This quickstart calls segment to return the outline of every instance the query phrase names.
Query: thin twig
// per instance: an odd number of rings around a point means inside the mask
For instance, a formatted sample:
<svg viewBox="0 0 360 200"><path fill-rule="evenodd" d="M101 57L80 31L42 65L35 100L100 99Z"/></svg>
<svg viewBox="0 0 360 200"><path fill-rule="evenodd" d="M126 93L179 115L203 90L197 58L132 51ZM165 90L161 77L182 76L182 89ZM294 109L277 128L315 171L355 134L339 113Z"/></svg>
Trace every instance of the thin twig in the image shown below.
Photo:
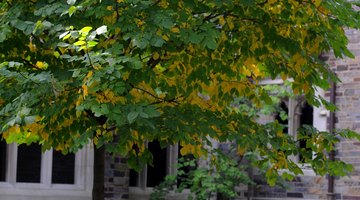
<svg viewBox="0 0 360 200"><path fill-rule="evenodd" d="M29 61L25 60L27 59L22 59L27 65L31 65L30 66L39 70L43 70L37 66L33 64Z"/></svg>
<svg viewBox="0 0 360 200"><path fill-rule="evenodd" d="M135 86L131 84L130 84L132 88L137 89L148 94L153 97L162 101L166 101L164 99L157 96L146 90Z"/></svg>
<svg viewBox="0 0 360 200"><path fill-rule="evenodd" d="M94 66L92 62L91 58L89 54L88 47L87 49L88 44L87 37L85 40L86 45L85 52L89 60L89 64L90 64L93 69L94 67Z"/></svg>
<svg viewBox="0 0 360 200"><path fill-rule="evenodd" d="M149 105L152 105L166 102L169 103L180 103L176 100L182 97L175 97L171 99L167 99L161 98L144 89L137 87L131 84L130 85L131 87L135 89L137 89L147 94L148 94L154 98L160 100L155 102L154 102Z"/></svg>
<svg viewBox="0 0 360 200"><path fill-rule="evenodd" d="M118 21L120 16L119 13L119 4L117 0L115 0L116 5L115 3L116 17L116 21Z"/></svg>
<svg viewBox="0 0 360 200"><path fill-rule="evenodd" d="M26 76L21 72L20 71L18 72L23 78L27 79L30 78ZM40 86L42 85L34 81L31 81L34 83L39 86Z"/></svg>

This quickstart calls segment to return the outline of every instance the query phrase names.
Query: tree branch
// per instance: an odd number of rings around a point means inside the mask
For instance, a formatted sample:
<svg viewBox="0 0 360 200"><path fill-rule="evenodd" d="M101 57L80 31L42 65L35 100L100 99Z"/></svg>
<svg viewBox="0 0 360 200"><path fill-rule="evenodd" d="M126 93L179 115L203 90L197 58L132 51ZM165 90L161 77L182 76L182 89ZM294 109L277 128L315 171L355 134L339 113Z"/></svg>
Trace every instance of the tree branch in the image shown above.
<svg viewBox="0 0 360 200"><path fill-rule="evenodd" d="M120 16L119 13L119 4L117 0L115 0L115 5L116 17L116 21L118 21Z"/></svg>
<svg viewBox="0 0 360 200"><path fill-rule="evenodd" d="M149 95L158 100L160 101L153 102L149 104L152 105L166 102L169 103L180 103L176 100L182 97L176 97L169 99L161 98L150 92L144 89L137 87L132 84L129 85L134 89L140 90L141 91Z"/></svg>
<svg viewBox="0 0 360 200"><path fill-rule="evenodd" d="M86 45L85 52L89 60L89 63L92 68L94 68L94 65L93 64L90 56L89 53L87 46L88 44L87 39L85 39Z"/></svg>
<svg viewBox="0 0 360 200"><path fill-rule="evenodd" d="M33 64L27 60L23 58L22 60L28 65L39 70L43 70L37 66Z"/></svg>

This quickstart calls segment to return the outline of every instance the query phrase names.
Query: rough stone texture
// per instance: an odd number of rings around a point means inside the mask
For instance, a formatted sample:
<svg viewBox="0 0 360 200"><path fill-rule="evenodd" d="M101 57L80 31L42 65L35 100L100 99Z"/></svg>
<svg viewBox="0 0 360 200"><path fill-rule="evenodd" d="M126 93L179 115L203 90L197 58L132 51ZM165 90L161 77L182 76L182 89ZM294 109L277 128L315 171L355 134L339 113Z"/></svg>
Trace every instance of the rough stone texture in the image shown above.
<svg viewBox="0 0 360 200"><path fill-rule="evenodd" d="M333 71L337 74L341 81L336 88L336 104L339 109L336 113L335 125L337 129L350 129L360 133L360 32L356 30L346 30L349 40L349 48L353 53L355 57L354 59L347 58L343 59L337 59L331 53L321 56L326 60ZM285 183L286 188L270 187L265 184L260 182L254 187L253 196L257 199L266 199L270 198L281 199L327 199L328 183L327 177L321 177L313 175L300 176L294 181ZM354 169L350 177L335 178L335 195L336 199L351 200L360 200L360 141L347 140L343 139L336 147L336 158L344 161L353 165ZM247 193L246 188L243 191L244 194L242 199L246 199ZM330 97L329 91L325 91L325 99ZM265 121L270 120L265 118L258 121Z"/></svg>
<svg viewBox="0 0 360 200"><path fill-rule="evenodd" d="M329 63L341 80L341 83L337 83L336 92L344 94L340 96L336 95L336 104L340 110L336 112L336 128L348 128L357 132L360 132L360 99L359 101L360 93L360 32L356 30L347 30L346 32L349 38L349 47L355 56L355 59L350 59L348 58L339 60L332 57ZM346 140L342 140L338 146L337 144L337 152L336 157L348 163L353 164L355 170L351 173L351 177L343 177L335 180L335 192L340 194L340 199L360 199L360 143L356 141ZM348 66L347 70L341 67L342 71L338 70L340 66Z"/></svg>
<svg viewBox="0 0 360 200"><path fill-rule="evenodd" d="M104 182L105 200L125 200L129 199L129 170L126 163L126 159L116 155L114 156L107 153L105 157L105 178Z"/></svg>

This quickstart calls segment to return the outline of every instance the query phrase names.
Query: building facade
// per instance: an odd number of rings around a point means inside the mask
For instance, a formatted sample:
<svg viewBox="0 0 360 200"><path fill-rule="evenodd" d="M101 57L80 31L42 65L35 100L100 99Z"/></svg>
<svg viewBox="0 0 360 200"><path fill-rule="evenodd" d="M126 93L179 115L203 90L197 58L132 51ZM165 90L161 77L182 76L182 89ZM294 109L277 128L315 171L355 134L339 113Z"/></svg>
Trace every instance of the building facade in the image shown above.
<svg viewBox="0 0 360 200"><path fill-rule="evenodd" d="M285 187L271 187L267 185L261 177L254 176L254 179L257 184L253 186L243 186L238 188L239 199L256 199L260 200L271 199L331 199L360 200L360 141L348 140L342 140L336 147L335 157L353 165L354 169L350 176L340 177L335 177L333 185L334 189L333 193L329 193L329 180L328 176L317 176L310 167L304 165L303 169L304 175L298 176L292 181L286 182ZM349 39L349 48L353 53L355 58L349 58L339 59L334 57L332 52L322 55L324 59L341 80L335 87L335 103L338 108L335 112L334 125L336 129L350 129L360 133L360 31L348 29L346 32ZM329 131L329 112L322 107L318 108L309 106L302 97L283 101L283 107L287 109L289 117L287 122L288 128L287 132L295 137L297 128L304 124L312 125L321 131ZM119 189L115 189L107 190L109 199L113 200L118 199L148 199L148 194L152 191L152 187L147 187L145 183L138 185L131 184L131 173L125 166L121 168L123 171L122 176L117 178L124 180ZM177 155L174 151L171 155L169 151L166 153L167 161L174 161ZM328 100L330 100L330 91L317 91ZM264 122L276 119L276 116L270 116L260 119ZM186 199L185 195L178 197L172 197L169 199ZM274 81L269 84L281 84L281 81ZM302 158L294 157L293 159L299 162ZM146 179L142 173L142 182ZM167 171L168 174L173 172Z"/></svg>
<svg viewBox="0 0 360 200"><path fill-rule="evenodd" d="M52 150L42 153L40 145L34 144L29 146L12 144L8 145L3 141L0 142L0 200L61 200L65 199L80 200L87 200L91 199L92 192L93 162L93 150L91 146L87 146L75 154L62 155L59 151Z"/></svg>
<svg viewBox="0 0 360 200"><path fill-rule="evenodd" d="M285 183L285 187L270 187L259 177L253 177L257 184L250 187L247 186L239 187L239 199L319 199L337 199L360 200L360 142L352 140L342 140L336 147L335 157L353 165L354 169L350 176L340 177L335 177L333 185L334 189L332 193L329 193L329 180L328 176L318 176L313 172L311 168L304 165L303 169L304 175L296 177L293 181ZM347 58L341 59L335 58L331 52L322 56L323 58L337 75L341 81L335 85L335 103L338 108L334 113L335 117L334 122L335 129L349 129L360 133L360 31L348 29L346 32L349 39L349 48L353 53L355 58ZM288 112L289 118L287 122L288 128L287 132L295 137L297 128L304 124L312 125L321 131L328 131L330 126L329 121L329 112L323 108L310 107L301 97L296 99L289 99L283 102ZM137 199L135 195L145 191L144 195L152 188L133 187L129 186L129 199ZM330 91L317 91L327 99L330 100ZM265 121L269 120L274 120L274 116L263 119ZM294 157L293 159L299 162L302 158ZM275 81L274 83L278 84L281 82Z"/></svg>
<svg viewBox="0 0 360 200"><path fill-rule="evenodd" d="M91 144L75 154L65 156L53 150L41 153L39 146L18 146L14 144L8 145L1 141L0 146L0 200L58 200L62 199L81 200L90 200L92 195L93 165L93 148ZM342 140L336 147L336 158L354 165L354 170L349 177L336 177L334 183L334 193L330 195L328 191L329 183L328 177L317 176L309 167L304 166L304 175L297 177L292 181L286 183L286 187L269 187L261 178L254 176L257 185L239 187L239 199L329 199L332 195L335 199L360 200L360 141ZM179 149L177 145L171 146L166 149L160 149L157 143L149 145L155 153L154 160L155 167L146 166L141 173L136 173L127 168L126 159L118 156L107 155L105 166L105 199L110 200L132 199L137 200L148 199L153 187L166 175L175 173L173 164L178 159ZM336 84L335 103L339 109L335 113L335 128L342 129L349 129L360 132L360 32L356 30L346 30L349 40L349 47L355 56L355 58L336 59L331 53L322 56L342 81ZM284 100L282 107L287 109L289 116L287 123L288 127L287 132L296 138L296 129L303 124L309 124L314 126L319 130L329 130L329 113L323 108L313 108L306 103L303 98ZM170 199L186 199L186 194L173 195ZM326 98L330 97L330 91L319 91ZM300 157L294 157L295 161L301 161ZM263 120L274 120L274 116Z"/></svg>

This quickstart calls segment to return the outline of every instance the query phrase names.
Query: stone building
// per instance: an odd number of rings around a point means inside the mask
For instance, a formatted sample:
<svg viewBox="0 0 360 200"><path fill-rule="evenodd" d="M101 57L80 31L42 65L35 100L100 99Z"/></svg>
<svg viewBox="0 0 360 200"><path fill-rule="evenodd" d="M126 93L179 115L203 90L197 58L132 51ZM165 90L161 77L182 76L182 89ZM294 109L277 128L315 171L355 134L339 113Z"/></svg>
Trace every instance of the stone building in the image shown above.
<svg viewBox="0 0 360 200"><path fill-rule="evenodd" d="M259 178L254 177L257 181L257 185L251 187L245 186L239 188L239 199L252 199L256 200L275 199L329 199L360 200L360 142L356 141L342 140L336 147L336 159L340 159L354 165L354 170L350 177L335 177L333 184L333 191L329 193L329 176L324 177L318 176L308 167L303 167L304 175L298 177L292 181L286 183L286 187L271 187ZM339 109L334 114L334 128L338 129L345 128L360 132L360 32L356 30L347 30L347 34L349 39L349 47L355 56L355 58L336 59L331 52L322 56L337 75L342 81L336 84L334 100ZM135 175L126 168L125 161L119 157L112 161L109 156L106 165L107 171L106 178L107 182L105 186L107 199L111 200L124 199L148 199L148 195L151 193L153 184L148 181L154 169L146 168L141 174ZM305 102L303 98L298 98L294 99L289 99L283 102L283 106L287 109L289 117L287 122L288 128L287 132L296 138L296 129L303 124L308 124L312 125L321 131L329 131L329 127L331 126L330 113L322 107L318 108L312 107ZM157 160L161 166L155 166L169 174L174 173L171 166L178 154L178 146L172 146L165 150L160 150L152 147L154 151L160 151L155 155L162 155L164 159ZM326 99L330 100L330 91L319 91ZM173 196L169 199L186 199L184 194L183 195ZM272 84L281 84L280 80L274 80L265 83ZM266 121L275 119L270 117L262 119ZM302 158L294 157L294 161L298 161Z"/></svg>
<svg viewBox="0 0 360 200"><path fill-rule="evenodd" d="M243 199L247 199L248 194L253 199L329 199L360 200L360 141L343 140L336 146L335 158L340 159L354 166L354 170L349 177L335 177L332 184L328 177L316 176L314 172L309 168L303 167L304 175L298 177L294 180L286 183L286 188L276 187L271 187L260 181L253 188L245 190L241 193ZM333 99L338 108L334 113L334 117L333 121L335 129L350 129L360 133L360 35L359 30L345 30L349 39L349 48L353 53L355 58L336 59L331 52L322 56L341 80L341 82L337 83L334 91L335 95ZM289 100L286 104L289 116L288 125L288 133L296 137L295 131L301 122L302 115L306 115L309 120L309 109L305 109L306 105L297 100ZM311 125L320 130L328 130L332 125L329 112L321 108L315 108L311 111L312 119ZM330 101L331 91L322 91L321 94ZM334 191L329 190L332 186Z"/></svg>
<svg viewBox="0 0 360 200"><path fill-rule="evenodd" d="M0 200L87 200L91 199L92 191L93 167L93 147L89 145L77 153L64 156L54 150L41 153L39 146L33 145L29 147L12 144L8 145L0 141ZM268 186L259 179L256 186L250 187L244 186L239 189L240 199L328 199L332 197L337 199L352 200L360 199L360 141L342 140L336 147L336 158L355 165L351 177L334 178L334 192L329 194L329 178L316 176L311 169L304 167L304 175L297 177L294 181L288 182L286 188ZM127 168L125 158L106 156L105 171L105 196L107 200L132 199L136 200L147 199L152 190L152 187L161 181L162 176L175 173L173 164L178 156L178 145L171 146L166 149L160 149L159 144L153 143L149 146L155 153L155 167L147 167L139 174L135 173ZM355 30L346 30L349 38L349 48L355 54L355 59L335 59L330 53L323 56L342 81L336 85L335 102L339 109L335 113L334 123L336 128L347 128L360 132L360 32ZM283 102L283 106L288 110L289 117L288 124L288 133L296 137L296 130L300 125L305 123L313 125L320 130L329 130L329 113L323 108L313 108L308 105L300 97L298 99L289 99ZM186 193L170 197L172 199L186 199ZM326 97L330 98L330 91L319 92ZM275 80L270 84L282 84ZM294 157L295 160L302 159Z"/></svg>
<svg viewBox="0 0 360 200"><path fill-rule="evenodd" d="M312 125L321 131L328 131L332 125L336 129L349 129L360 132L360 32L356 30L346 30L349 40L349 48L353 53L355 58L336 59L331 52L322 56L342 81L335 85L334 95L334 101L338 108L333 114L333 120L331 120L331 114L322 107L318 108L309 106L301 97L294 99L288 99L283 102L283 106L287 109L289 117L287 122L288 128L287 132L296 138L296 129L303 124L308 124ZM360 141L342 140L336 147L335 158L340 159L348 163L353 164L354 170L349 177L334 177L333 181L329 181L329 176L320 177L315 174L312 169L306 166L303 167L304 175L296 177L293 181L286 183L286 187L271 187L259 178L253 177L257 180L257 185L251 187L245 186L239 188L239 199L252 199L256 200L275 199L329 199L360 200ZM148 199L148 195L152 190L152 183L148 182L151 172L147 167L140 175L134 176L119 159L115 159L115 163L107 165L108 171L112 171L108 179L106 186L107 196L109 200L122 199ZM163 162L162 169L168 174L174 173L171 169L171 165L176 159L178 152L178 147L171 146L160 155L167 156L165 160L157 160ZM331 91L319 91L318 92L330 101ZM117 181L111 176L117 171L121 171L120 176ZM266 82L269 84L282 84L279 80ZM185 196L172 196L170 199L185 199ZM300 161L300 157L294 157L294 161ZM262 120L274 120L273 117Z"/></svg>

